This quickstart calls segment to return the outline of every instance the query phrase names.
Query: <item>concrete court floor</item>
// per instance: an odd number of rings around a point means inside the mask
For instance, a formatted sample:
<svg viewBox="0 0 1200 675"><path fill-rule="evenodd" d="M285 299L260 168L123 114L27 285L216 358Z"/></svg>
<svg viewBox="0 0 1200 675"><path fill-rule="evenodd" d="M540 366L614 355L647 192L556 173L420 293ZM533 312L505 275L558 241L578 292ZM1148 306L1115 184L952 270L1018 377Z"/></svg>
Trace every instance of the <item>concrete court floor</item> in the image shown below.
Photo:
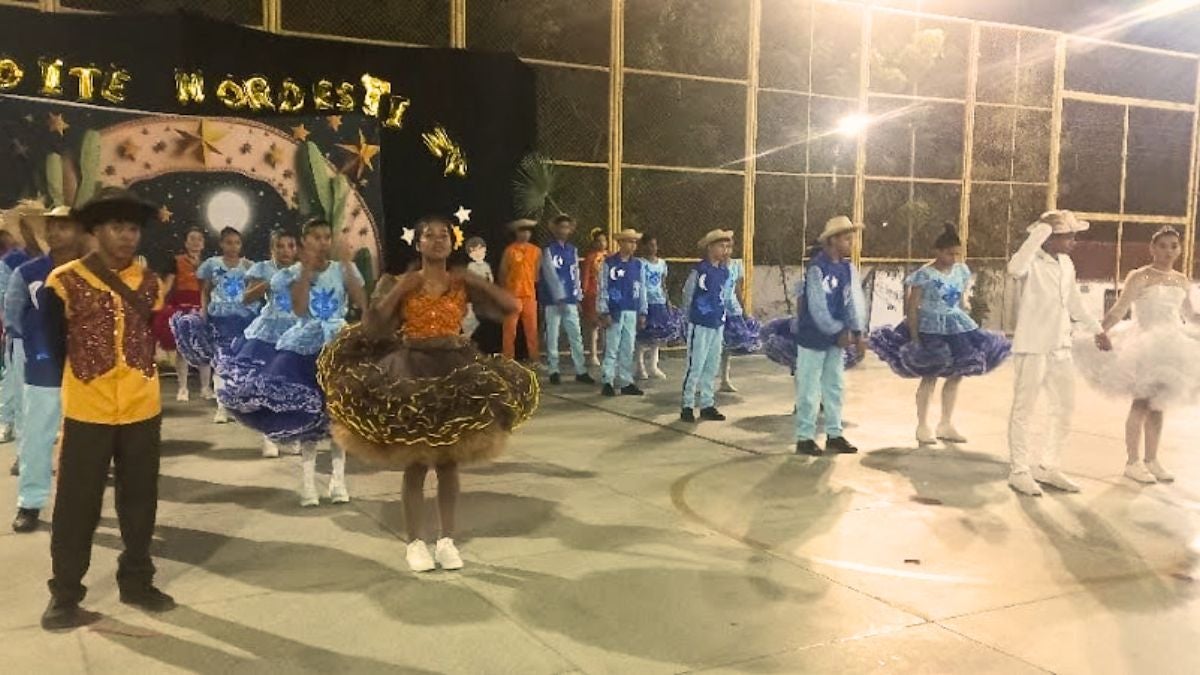
<svg viewBox="0 0 1200 675"><path fill-rule="evenodd" d="M1005 486L1005 423L1012 372L1008 369L964 385L958 425L972 440L961 447L915 448L910 383L871 360L849 375L848 436L863 448L862 455L812 459L790 455L790 379L762 357L744 357L734 363L741 394L724 397L730 421L684 430L674 421L680 361L665 362L674 379L656 384L646 399L606 399L571 384L548 390L536 419L517 433L510 452L495 465L471 469L464 480L459 541L468 565L461 573L410 574L405 565L399 475L352 465L350 505L301 509L297 503L295 458L261 459L254 435L234 425L213 426L210 403L176 404L169 380L156 552L161 585L182 603L177 611L152 617L117 603L113 577L119 544L110 491L95 548L87 607L105 615L98 624L66 634L46 634L36 625L46 600L49 534L0 532L0 634L6 673L311 672L482 673L864 673L1200 673L1200 568L1200 457L1194 452L1200 425L1190 410L1168 416L1163 463L1179 475L1176 484L1138 487L1121 478L1123 402L1100 399L1083 386L1065 466L1085 486L1082 494L1019 499ZM0 502L14 503L15 479L0 478Z"/></svg>

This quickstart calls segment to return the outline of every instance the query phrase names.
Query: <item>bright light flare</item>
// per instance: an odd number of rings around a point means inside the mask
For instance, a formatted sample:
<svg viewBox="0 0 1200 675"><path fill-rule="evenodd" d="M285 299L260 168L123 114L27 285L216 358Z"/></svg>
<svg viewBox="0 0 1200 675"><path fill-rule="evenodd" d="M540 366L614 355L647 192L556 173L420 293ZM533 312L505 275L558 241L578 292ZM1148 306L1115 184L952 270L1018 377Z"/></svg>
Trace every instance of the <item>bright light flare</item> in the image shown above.
<svg viewBox="0 0 1200 675"><path fill-rule="evenodd" d="M842 118L837 122L836 129L837 133L849 137L856 137L860 135L869 127L872 122L872 118L868 115L856 113Z"/></svg>

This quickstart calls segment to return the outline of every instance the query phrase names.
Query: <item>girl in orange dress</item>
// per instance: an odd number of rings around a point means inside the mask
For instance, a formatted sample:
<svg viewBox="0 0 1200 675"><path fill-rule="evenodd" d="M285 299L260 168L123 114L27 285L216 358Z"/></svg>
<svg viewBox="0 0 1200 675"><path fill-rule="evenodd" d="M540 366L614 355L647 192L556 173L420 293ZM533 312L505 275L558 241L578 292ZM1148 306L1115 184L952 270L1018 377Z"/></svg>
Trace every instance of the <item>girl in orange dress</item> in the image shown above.
<svg viewBox="0 0 1200 675"><path fill-rule="evenodd" d="M597 296L599 291L598 274L608 253L608 238L603 229L597 227L590 231L591 247L584 260L583 269L583 300L582 304L583 320L589 348L589 365L600 366L600 351L599 341L601 332L597 312Z"/></svg>
<svg viewBox="0 0 1200 675"><path fill-rule="evenodd" d="M335 444L369 461L404 468L403 504L409 540L406 559L413 570L460 569L463 563L452 539L459 488L458 465L493 458L503 451L512 429L529 418L538 405L539 385L533 372L510 359L480 354L460 329L469 301L480 314L499 319L518 310L518 300L506 291L480 277L447 268L447 260L453 249L451 223L442 217L428 217L417 223L415 245L421 257L419 269L400 276L381 280L375 299L361 324L345 329L322 353L318 362L318 377L326 398ZM432 558L422 533L424 481L431 466L437 473L441 531Z"/></svg>
<svg viewBox="0 0 1200 675"><path fill-rule="evenodd" d="M199 227L191 227L185 233L184 252L172 258L169 268L162 271L164 293L166 300L163 308L154 318L152 329L159 344L164 351L176 351L176 343L169 321L176 314L200 311L201 282L196 275L205 244L205 235ZM188 386L188 364L178 351L174 357L178 382L177 401L187 401L189 397ZM199 367L202 397L211 399L211 366Z"/></svg>

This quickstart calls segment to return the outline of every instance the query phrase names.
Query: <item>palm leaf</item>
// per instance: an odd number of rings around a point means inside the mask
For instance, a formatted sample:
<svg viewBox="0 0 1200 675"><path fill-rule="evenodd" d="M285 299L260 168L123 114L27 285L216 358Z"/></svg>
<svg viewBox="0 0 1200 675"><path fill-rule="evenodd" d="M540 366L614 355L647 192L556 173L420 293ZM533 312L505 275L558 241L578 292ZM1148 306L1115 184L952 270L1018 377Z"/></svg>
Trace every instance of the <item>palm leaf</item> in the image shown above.
<svg viewBox="0 0 1200 675"><path fill-rule="evenodd" d="M51 202L51 206L58 206L66 204L64 195L63 174L63 159L61 155L57 153L52 153L46 157L45 167L46 185L48 194Z"/></svg>
<svg viewBox="0 0 1200 675"><path fill-rule="evenodd" d="M75 198L74 205L81 205L92 197L99 183L99 172L101 145L100 135L97 131L89 129L83 136L80 157L80 182Z"/></svg>
<svg viewBox="0 0 1200 675"><path fill-rule="evenodd" d="M542 221L547 203L557 211L558 207L553 198L557 185L557 171L555 165L543 156L536 153L531 153L522 159L513 182L514 194L514 207L518 216Z"/></svg>

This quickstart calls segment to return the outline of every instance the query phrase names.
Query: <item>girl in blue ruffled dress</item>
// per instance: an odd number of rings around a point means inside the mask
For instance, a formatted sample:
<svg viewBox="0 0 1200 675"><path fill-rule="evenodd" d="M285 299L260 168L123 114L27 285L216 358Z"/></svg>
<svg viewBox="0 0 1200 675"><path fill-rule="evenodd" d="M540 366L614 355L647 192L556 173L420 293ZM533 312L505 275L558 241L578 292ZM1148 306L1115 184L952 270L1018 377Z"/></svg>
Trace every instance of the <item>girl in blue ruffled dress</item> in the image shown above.
<svg viewBox="0 0 1200 675"><path fill-rule="evenodd" d="M282 230L274 230L271 235L272 259L254 264L246 273L248 285L243 298L248 303L264 302L262 311L245 330L242 338L235 343L230 354L218 361L217 370L222 382L219 403L238 419L241 412L257 409L261 397L259 376L268 361L276 354L275 346L280 337L297 322L289 293L271 292L271 282L277 273L292 266L296 262L297 243L295 234ZM264 433L262 453L265 458L279 457L281 447ZM299 444L292 442L284 444L284 450L289 454L300 454Z"/></svg>
<svg viewBox="0 0 1200 675"><path fill-rule="evenodd" d="M301 506L316 506L320 502L315 483L317 442L329 437L329 420L325 410L325 395L317 383L316 363L321 350L346 324L345 317L350 306L365 307L366 301L363 278L344 247L339 247L337 259L330 259L333 247L331 226L323 220L311 220L303 226L300 261L279 271L272 278L269 293L278 302L289 303L297 321L279 336L272 351L257 344L254 358L238 361L237 387L222 392L223 399L238 420L278 443L299 443L301 455ZM336 444L331 444L332 468L327 497L334 503L347 503L349 496L345 481L345 451Z"/></svg>
<svg viewBox="0 0 1200 675"><path fill-rule="evenodd" d="M258 313L261 305L257 302L245 303L244 295L247 285L247 273L253 262L241 256L242 236L238 230L227 226L220 234L221 255L211 257L202 263L196 273L202 284L200 313L176 315L170 321L179 352L191 364L198 367L215 364L231 353L233 344L241 338L246 328ZM219 402L213 422L221 424L231 421L226 410ZM214 375L214 388L219 391L222 385L220 375Z"/></svg>
<svg viewBox="0 0 1200 675"><path fill-rule="evenodd" d="M648 310L645 326L637 332L636 379L645 380L651 378L666 379L666 375L659 367L661 345L682 341L682 311L670 304L667 294L666 282L669 270L667 262L658 256L658 246L656 237L646 234L641 243L645 256L641 260L646 273ZM646 360L647 353L650 357L648 366Z"/></svg>
<svg viewBox="0 0 1200 675"><path fill-rule="evenodd" d="M762 349L761 332L761 324L753 317L745 314L742 299L744 297L746 277L743 260L729 257L723 265L730 271L726 285L726 322L723 335L724 345L720 374L721 380L719 392L733 393L738 391L732 383L730 375L732 356L756 353Z"/></svg>
<svg viewBox="0 0 1200 675"><path fill-rule="evenodd" d="M911 274L906 281L906 324L877 329L870 336L870 348L901 377L921 379L916 395L918 425L916 435L919 444L931 444L939 440L961 444L967 440L955 428L952 421L958 390L963 377L982 375L993 370L1007 358L1011 351L1011 342L1001 334L982 330L965 310L965 296L971 277L971 270L961 262L962 244L954 225L948 224L934 244L936 255L934 260ZM943 379L941 419L934 432L928 424L928 410L938 378Z"/></svg>

